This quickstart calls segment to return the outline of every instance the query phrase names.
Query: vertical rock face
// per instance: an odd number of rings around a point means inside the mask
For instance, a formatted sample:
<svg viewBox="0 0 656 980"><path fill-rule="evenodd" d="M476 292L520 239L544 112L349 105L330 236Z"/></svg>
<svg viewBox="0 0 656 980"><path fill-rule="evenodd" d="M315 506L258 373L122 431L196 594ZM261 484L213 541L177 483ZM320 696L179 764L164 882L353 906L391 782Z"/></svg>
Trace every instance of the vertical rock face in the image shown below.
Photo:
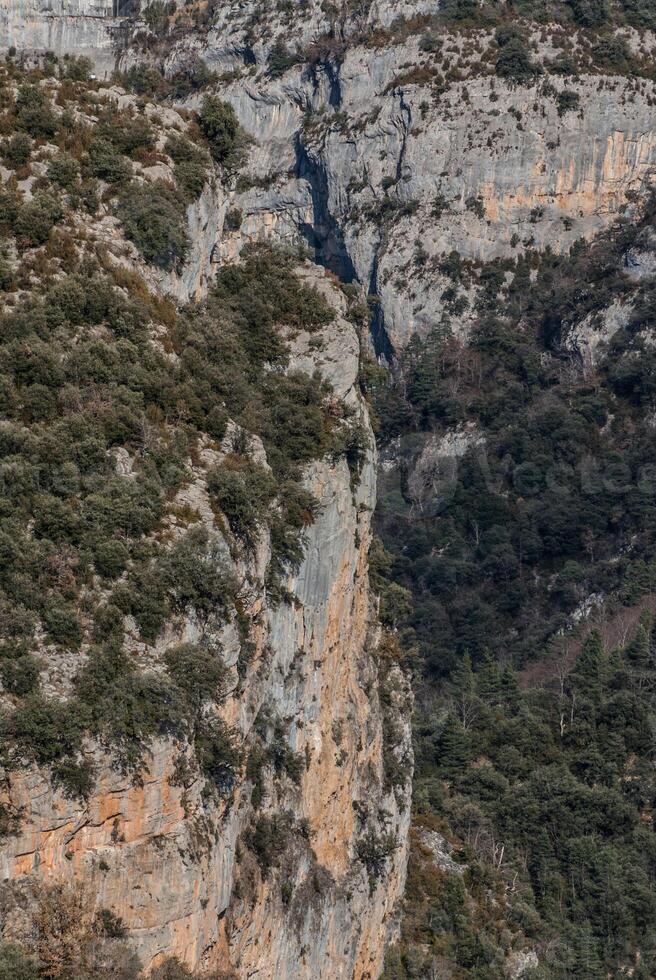
<svg viewBox="0 0 656 980"><path fill-rule="evenodd" d="M629 80L615 80L603 91L597 78L582 78L576 85L582 111L560 117L555 100L541 97L536 85L517 89L497 83L494 95L488 77L451 85L436 105L427 86L411 81L397 85L400 65L420 60L416 42L385 50L349 49L338 69L339 107L330 110L330 85L320 71L311 82L298 75L284 84L263 81L262 87L233 85L227 93L246 129L258 134L259 146L254 162L262 174L277 177L265 194L249 192L238 200L245 214L242 234L307 238L317 250L318 258L339 274L354 278L378 295L387 334L395 347L403 346L414 332L425 333L444 313L442 294L448 284L437 267L441 258L453 251L474 262L518 255L525 247L567 249L579 238L590 238L616 220L632 194L650 184L656 164L655 111L650 82L644 96L631 94ZM322 113L315 129L303 121L306 106Z"/></svg>
<svg viewBox="0 0 656 980"><path fill-rule="evenodd" d="M210 799L179 775L179 745L155 742L142 785L135 785L95 749L99 788L85 806L66 798L37 770L5 777L0 800L21 815L20 830L0 849L0 876L87 882L98 903L120 913L147 966L174 954L192 966L231 967L239 978L377 978L404 883L409 820L409 787L389 785L385 763L387 725L400 732L391 751L409 767L408 689L398 669L381 658L367 577L367 554L376 489L374 454L370 449L357 487L344 461L320 460L305 476L320 505L300 570L287 584L292 600L275 606L263 588L251 587L244 601L257 624L256 651L223 712L250 745L264 719L275 720L285 747L304 762L296 777L269 778L263 807L251 798L259 775L248 770L229 803ZM169 75L199 56L222 78L217 88L254 140L246 179L229 187L209 185L187 213L193 248L182 273L151 275L150 284L183 300L201 298L217 262L233 260L251 240L310 244L319 263L378 298L373 340L384 354L440 323L447 307L443 258L454 251L473 263L514 256L526 248L568 249L577 238L589 238L609 225L652 179L656 162L656 96L653 83L584 75L566 80L578 100L576 111L560 112L564 79L555 76L549 93L539 83L517 87L484 74L450 81L436 92L430 59L413 31L389 39L397 17L418 18L435 10L434 0L378 0L328 14L329 5L309 0L291 21L273 7L260 22L261 4L224 2L207 29L171 38L163 63ZM123 5L96 0L0 0L0 46L91 55L101 76L113 68ZM358 338L341 315L320 335L293 337L291 367L323 374L373 435L357 385ZM328 29L338 50L315 53L276 77L266 67L276 39L306 53ZM460 448L426 443L415 482L434 480L440 456L457 457ZM236 569L243 578L261 582L270 546L264 539L250 567ZM304 274L343 312L343 300L329 279L308 266ZM210 525L212 515L201 473L189 500ZM239 638L231 627L222 639L230 667L237 664ZM126 47L121 54L122 67L149 55ZM465 331L467 316L461 309L452 327ZM475 432L459 433L462 447L479 438Z"/></svg>
<svg viewBox="0 0 656 980"><path fill-rule="evenodd" d="M447 41L462 78L435 87L440 65L420 42L428 18L438 6L431 0L381 0L330 5L308 0L291 16L283 10L265 10L254 1L222 4L202 30L177 28L164 45L163 64L169 74L200 56L222 79L221 96L232 103L243 126L256 140L249 162L251 187L234 189L225 205L241 211L241 226L222 236L217 225L216 259L233 257L252 238L310 244L322 264L379 297L378 351L404 345L413 333L426 333L446 312L442 295L448 285L439 268L441 258L454 251L475 263L516 256L527 248L568 249L577 239L592 237L616 219L633 195L651 184L656 163L656 95L653 81L583 74L565 79L557 74L520 87L480 71L495 41L483 30L478 40L480 65L457 35ZM41 0L0 1L0 46L81 52L88 49L105 72L118 24L123 23L124 42L145 26L108 17L108 0L45 3ZM276 42L287 46L300 60L279 76L267 70L269 54ZM114 49L123 68L150 55L128 43ZM554 53L537 34L533 42L548 59ZM559 99L564 90L573 103L565 112Z"/></svg>
<svg viewBox="0 0 656 980"><path fill-rule="evenodd" d="M269 778L264 803L258 808L252 799L254 774L248 770L229 802L204 796L198 781L187 782L179 776L180 746L166 740L153 743L146 771L138 784L117 772L99 749L94 751L99 783L86 805L63 796L38 769L4 776L1 802L21 817L18 832L4 840L0 853L0 880L28 875L49 882L84 883L99 907L111 908L122 917L146 967L174 954L192 967L232 968L238 977L286 978L372 978L378 976L404 882L409 815L409 787L387 787L382 749L390 712L401 720L401 733L393 752L409 761L408 690L401 674L378 663L376 622L372 617L367 571L371 513L375 502L375 459L370 447L357 488L345 461L320 460L309 469L305 482L319 501L318 517L309 530L305 560L288 585L290 600L275 606L260 587L250 587L245 602L256 623L256 650L241 682L223 706L225 719L239 728L247 746L261 720L275 718L285 749L303 761L296 778ZM359 344L353 327L341 314L319 335L298 334L292 341L290 369L318 370L361 418L373 446L366 410L357 387ZM345 299L322 274L308 266L302 274L340 308ZM270 543L263 537L252 567L240 569L256 583L266 563ZM264 864L254 841L260 827L269 830L275 859ZM226 627L223 645L228 666L235 664L240 646L232 627ZM385 842L385 854L373 859L363 843ZM203 510L204 483L189 489ZM184 638L193 638L195 624L188 622ZM380 703L380 684L385 684L385 712Z"/></svg>
<svg viewBox="0 0 656 980"><path fill-rule="evenodd" d="M115 19L120 7L119 0L0 0L0 51L13 47L22 52L49 50L59 55L70 53L92 57L100 77L110 74L115 62L113 47L113 32L120 22Z"/></svg>

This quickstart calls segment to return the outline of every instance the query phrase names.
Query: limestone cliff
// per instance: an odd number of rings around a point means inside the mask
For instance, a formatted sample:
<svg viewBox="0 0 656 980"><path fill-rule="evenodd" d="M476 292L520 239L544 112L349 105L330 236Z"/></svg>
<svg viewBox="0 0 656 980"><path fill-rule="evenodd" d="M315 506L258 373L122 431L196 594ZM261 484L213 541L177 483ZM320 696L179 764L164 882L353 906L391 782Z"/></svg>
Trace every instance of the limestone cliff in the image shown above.
<svg viewBox="0 0 656 980"><path fill-rule="evenodd" d="M232 254L242 241L263 236L287 241L306 240L316 249L317 258L344 278L353 279L379 298L379 317L374 332L381 353L388 342L397 347L452 312L441 296L449 284L439 264L453 250L474 263L518 255L527 248L565 250L582 237L590 239L618 217L632 197L650 187L656 163L654 82L586 73L566 81L555 75L520 87L481 72L476 57L485 58L492 39L483 33L473 54L457 35L450 42L461 79L436 82L440 63L422 45L421 8L397 5L398 31L360 40L357 32L392 23L394 18L373 3L363 23L354 15L339 28L347 40L321 43L315 40L329 26L313 5L289 29L302 62L275 78L266 70L268 54L281 26L275 20L254 33L255 7L247 5L235 19L227 16L190 47L219 72L241 74L222 89L247 130L257 138L257 148L250 159L253 187L233 196L244 217L240 228L222 239L220 254ZM170 71L190 57L187 38L172 45L166 64ZM577 108L564 112L559 97L565 89ZM244 74L242 53L251 49L255 64ZM454 318L454 329L466 330L467 314Z"/></svg>
<svg viewBox="0 0 656 980"><path fill-rule="evenodd" d="M200 58L217 74L220 94L233 105L243 126L255 139L246 178L232 187L224 206L240 213L240 225L223 234L222 222L213 222L216 261L235 256L245 241L263 238L312 245L318 261L380 299L373 337L381 354L453 312L442 297L448 284L440 263L452 251L473 262L516 256L529 247L563 249L606 228L638 193L650 186L656 162L656 94L652 80L581 72L571 79L552 73L520 86L489 73L494 44L492 34L481 30L474 45L458 34L446 35L437 50L424 42L438 4L425 0L329 5L310 0L295 12L266 10L251 0L240 5L223 4L198 25L179 4L167 36L149 39L143 20L100 17L94 55L103 62L109 45L119 67L155 61L170 75ZM44 49L41 23L65 23L64 14L37 4L14 7L0 38L0 49L17 40L27 48ZM557 51L548 31L534 32L533 45L546 64ZM280 43L288 46L288 63L273 73L269 67L270 52ZM85 43L75 35L60 38L57 51L81 51ZM460 311L452 326L466 334L468 315ZM565 91L572 107L564 110L560 95ZM195 108L201 99L191 96L187 103Z"/></svg>
<svg viewBox="0 0 656 980"><path fill-rule="evenodd" d="M120 20L116 14L127 5L116 0L12 0L2 0L0 7L0 48L14 47L18 51L39 51L48 50L60 55L68 52L92 57L101 77L111 72L115 62L113 47L116 31L120 29Z"/></svg>
<svg viewBox="0 0 656 980"><path fill-rule="evenodd" d="M375 458L370 447L356 489L345 461L326 458L309 468L305 481L318 500L318 517L308 532L305 561L286 585L290 598L275 606L259 586L269 555L268 537L263 536L252 564L237 569L244 582L244 610L255 625L253 655L221 711L241 733L246 746L275 735L303 764L295 780L265 772L257 777L267 783L266 803L256 811L253 804L253 774L238 784L228 806L206 796L200 779L180 776L180 746L169 740L152 743L146 768L138 782L116 770L109 756L89 744L98 775L96 789L86 803L71 799L54 787L46 772L34 768L3 775L2 804L20 817L14 834L4 840L0 849L1 878L9 881L32 875L47 883L82 883L97 905L119 913L146 968L173 954L192 967L233 968L238 977L377 977L404 882L409 814L407 789L388 787L382 758L387 713L399 714L403 733L394 750L400 757L409 757L407 724L408 690L401 673L377 655L377 625L372 615L367 570L371 514L375 500ZM373 446L366 410L357 386L359 345L353 326L340 314L321 335L295 334L289 370L317 370L331 382L335 394L360 414ZM275 819L279 861L264 874L248 845L248 829ZM179 505L186 505L215 532L200 460L196 482L180 491ZM171 644L196 637L197 624L189 620L169 630L154 652L135 641L135 654L159 661ZM308 266L302 274L344 312L345 299L328 280ZM236 668L241 643L233 625L221 634L227 667ZM382 838L389 842L388 850L373 870L361 845ZM378 690L382 683L392 704L383 711ZM4 938L21 933L17 926L4 922Z"/></svg>
<svg viewBox="0 0 656 980"><path fill-rule="evenodd" d="M183 300L202 298L215 271L255 240L310 246L317 261L373 301L372 334L376 354L391 358L411 337L444 323L465 338L479 286L474 272L482 263L548 247L560 251L605 229L651 186L656 162L656 95L653 82L584 71L568 79L547 73L520 87L488 71L494 38L483 30L471 44L459 34L442 41L449 65L426 42L432 0L330 5L315 0L274 10L253 1L222 4L197 20L179 3L165 38L104 6L5 2L0 9L1 46L91 55L100 75L148 62L170 77L200 58L215 75L212 89L233 106L241 125L255 140L240 178L211 181L187 213L192 253L182 270L160 274L141 268L152 287ZM173 953L192 966L232 967L238 977L377 978L404 883L409 823L408 788L391 785L385 768L386 724L398 732L392 752L408 763L408 683L380 651L367 577L370 518L376 497L375 457L370 447L356 487L345 461L327 457L309 466L304 480L319 502L318 516L309 529L305 560L286 584L292 601L274 606L261 585L271 543L263 536L253 562L234 565L245 588L243 608L255 625L253 659L239 664L240 639L235 624L226 627L221 643L239 680L221 710L250 746L278 738L305 763L297 779L265 773L266 805L257 813L252 798L259 777L252 773L237 786L230 806L207 799L200 781L181 779L177 745L157 741L141 786L119 774L95 747L99 787L86 806L68 800L40 770L6 774L3 803L22 816L19 831L1 847L2 875L89 882L100 906L119 910L147 966ZM324 292L341 314L321 335L290 334L291 366L322 373L373 436L357 382L358 340L338 289L308 262L302 274ZM427 437L416 447L409 488L418 498L442 483L441 466L480 442L479 432L467 428ZM209 448L195 465L197 479L176 501L215 526L204 478L217 450ZM136 654L160 660L168 644L195 637L192 619L166 637L154 653L133 643ZM275 835L283 860L257 862L258 832ZM591 359L590 322L581 323L567 343ZM469 273L454 292L446 264L462 261ZM182 109L199 109L204 93L189 93L179 101ZM624 315L616 309L599 334L607 340ZM534 46L546 59L554 55L549 39L535 36ZM117 88L111 96L124 108L135 99ZM282 41L284 64L276 69L270 58ZM637 277L647 254L632 257ZM218 458L231 451L229 428Z"/></svg>

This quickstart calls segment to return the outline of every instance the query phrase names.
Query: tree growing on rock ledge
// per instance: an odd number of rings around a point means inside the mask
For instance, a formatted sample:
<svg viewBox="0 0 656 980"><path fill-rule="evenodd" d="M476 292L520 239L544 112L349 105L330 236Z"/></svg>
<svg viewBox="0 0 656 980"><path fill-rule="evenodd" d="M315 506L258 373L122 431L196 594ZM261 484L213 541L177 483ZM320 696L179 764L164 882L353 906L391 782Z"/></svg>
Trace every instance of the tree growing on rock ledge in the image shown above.
<svg viewBox="0 0 656 980"><path fill-rule="evenodd" d="M241 127L232 106L216 97L208 95L204 100L199 116L199 125L208 143L212 158L229 173L237 172L245 163L252 140Z"/></svg>

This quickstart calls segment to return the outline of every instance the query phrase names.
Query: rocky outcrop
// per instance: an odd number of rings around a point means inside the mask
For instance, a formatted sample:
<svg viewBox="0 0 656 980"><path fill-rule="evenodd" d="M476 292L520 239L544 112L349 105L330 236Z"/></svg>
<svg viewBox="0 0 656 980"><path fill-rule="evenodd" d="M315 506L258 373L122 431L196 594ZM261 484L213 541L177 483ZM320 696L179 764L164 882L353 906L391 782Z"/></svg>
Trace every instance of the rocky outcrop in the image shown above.
<svg viewBox="0 0 656 980"><path fill-rule="evenodd" d="M354 278L379 295L385 328L394 345L401 345L415 332L424 333L450 312L442 297L449 282L439 270L440 260L453 251L476 263L518 254L527 247L566 249L579 237L591 238L619 215L632 194L650 184L656 163L655 114L651 96L632 95L629 81L583 78L575 85L582 110L559 116L556 100L536 86L517 89L497 81L491 103L491 79L481 78L453 85L436 101L421 84L393 85L399 64L419 57L415 49L376 51L360 48L348 52L339 70L340 106L330 111L327 76L320 76L314 91L305 85L299 69L295 87L267 85L266 91L235 87L227 93L247 129L258 134L259 150L253 164L270 174L274 160L280 168L278 183L263 196L240 197L249 234L275 234L284 213L284 239L290 235L288 200L295 199L296 225L301 234L320 197L324 214L340 229L341 256L331 240L313 241L319 259L337 271L352 268ZM309 105L318 115L317 127L303 126L303 114ZM264 154L272 130L271 153Z"/></svg>
<svg viewBox="0 0 656 980"><path fill-rule="evenodd" d="M223 238L218 254L233 255L243 241L259 237L309 242L318 260L348 280L354 279L380 299L381 321L394 346L402 345L415 332L424 333L447 316L456 331L466 333L467 315L460 310L454 317L443 297L449 282L439 264L452 251L475 263L517 255L528 248L568 249L579 237L591 238L617 218L634 194L650 187L656 162L654 84L647 82L636 90L632 80L589 76L565 83L559 78L517 88L488 75L454 83L438 93L432 88L430 68L415 36L400 45L349 47L338 59L290 69L280 80L261 73L231 82L223 91L245 127L258 141L249 163L253 187L234 195L234 204L242 213L242 226ZM210 31L198 51L216 70L236 69L235 53L245 41L233 23L229 32ZM578 107L563 113L558 94L565 88ZM174 48L168 62L171 69L189 53ZM411 64L416 69L403 73L400 67Z"/></svg>
<svg viewBox="0 0 656 980"><path fill-rule="evenodd" d="M653 82L580 74L516 87L466 63L461 40L446 39L463 76L438 81L437 59L420 41L433 0L387 0L335 6L312 0L288 13L253 2L221 4L211 25L171 35L166 44L119 49L117 39L135 26L115 19L104 4L51 7L34 0L0 5L0 46L90 54L104 75L119 56L121 66L156 57L170 76L199 56L219 77L216 87L255 141L241 179L209 184L187 212L193 247L183 271L158 276L142 268L152 286L183 301L202 297L215 265L236 258L245 244L260 239L310 247L316 261L374 298L372 332L377 354L390 356L413 336L445 323L464 337L478 289L472 276L454 290L445 259L454 252L472 269L495 258L512 258L531 248L561 250L608 227L652 181L656 162L656 95ZM230 803L206 796L199 781L181 777L181 746L166 741L155 743L141 785L117 772L98 747L90 746L99 775L98 790L85 806L65 798L40 771L5 775L3 803L22 820L0 853L2 875L89 882L99 904L120 912L147 966L173 953L192 966L233 967L238 977L377 978L404 882L408 828L408 788L389 786L385 769L385 718L380 702L376 623L370 612L367 566L371 511L375 503L375 462L370 448L357 488L345 462L324 459L310 468L305 479L320 503L317 519L309 529L305 562L287 584L290 600L276 606L261 585L270 543L264 538L253 562L235 569L248 586L243 603L255 624L254 655L221 711L249 745L273 728L303 765L297 780L265 774L265 803L256 806L254 773L240 782ZM320 335L290 337L293 367L321 371L372 434L357 385L358 339L342 314ZM480 438L465 429L444 437L422 436L390 453L390 480L402 449L412 464L409 506L419 509L449 493L459 457ZM585 361L626 319L618 304L601 324L580 324L567 340ZM408 765L408 688L399 670L391 668L384 679L401 727L393 752ZM213 526L200 460L197 482L179 500ZM457 873L440 836L424 842L438 871ZM227 664L237 672L240 642L234 625L220 637ZM344 312L341 293L308 265L304 273ZM271 73L267 60L277 40L289 47L289 67ZM272 836L278 861L258 861L257 827ZM648 250L628 257L636 278L652 265ZM519 958L514 976L535 965L529 952ZM192 622L166 643L195 636ZM195 94L185 104L197 109L203 96ZM481 54L492 41L482 31Z"/></svg>
<svg viewBox="0 0 656 980"><path fill-rule="evenodd" d="M33 52L51 51L59 55L69 53L90 57L94 61L99 77L108 77L115 64L115 42L121 28L121 19L118 15L126 5L125 0L1 0L0 5L0 50L6 50L12 47L21 52Z"/></svg>
<svg viewBox="0 0 656 980"><path fill-rule="evenodd" d="M461 80L443 81L449 62L420 42L436 5L428 0L328 5L312 0L292 12L266 10L252 0L241 5L223 4L203 28L185 27L184 6L177 11L174 30L157 56L171 74L200 56L221 80L217 90L233 105L244 128L256 139L245 177L233 189L226 204L241 220L227 232L213 214L204 215L205 228L216 233L214 259L232 258L246 241L262 238L310 245L318 261L380 299L373 341L382 355L444 320L460 335L466 335L473 292L461 286L455 308L442 260L453 251L475 263L516 256L528 248L566 250L579 238L590 238L616 220L633 196L651 185L656 163L656 93L652 81L598 75L540 76L534 84L517 86L488 73L492 35L481 32L474 48L457 35L445 37L442 47L454 56ZM268 71L268 56L277 42L290 52L290 67L281 73ZM123 67L154 55L138 43L115 49ZM35 27L26 27L21 42L43 47ZM554 55L544 31L533 40L545 57ZM97 55L102 58L110 34L106 33ZM73 37L68 49L80 47Z"/></svg>
<svg viewBox="0 0 656 980"><path fill-rule="evenodd" d="M267 791L261 804L253 799L254 775L249 767L229 800L206 794L202 779L184 776L185 747L167 740L152 743L145 770L137 781L120 772L98 746L88 745L98 775L97 788L86 803L65 797L39 769L3 774L2 811L19 817L15 833L0 847L0 878L14 880L26 875L50 882L85 882L98 905L120 914L146 967L174 954L191 966L232 967L238 977L361 978L378 976L404 882L409 818L409 787L387 787L383 754L385 716L380 704L376 622L372 617L367 571L371 513L375 502L375 460L367 413L357 386L359 345L353 326L344 318L345 299L329 280L308 265L301 274L342 311L320 335L299 333L291 339L291 369L319 370L367 427L370 446L357 487L345 461L322 460L310 467L305 480L319 502L318 517L308 530L305 561L286 584L289 599L276 605L260 584L270 547L264 534L253 562L235 567L242 581L245 610L254 623L254 653L221 709L226 721L237 727L248 751L273 723L282 749L302 761L295 779L261 772ZM398 714L396 756L409 764L408 684L394 668L386 674L386 699ZM202 458L196 483L183 489L180 502L194 502L197 516L218 534L205 495ZM233 625L227 625L219 636L225 662L235 673L241 644ZM190 621L168 632L154 652L154 667L170 644L195 638L196 625ZM266 867L251 840L259 825L269 828L277 860ZM135 642L134 655L153 659L153 650Z"/></svg>

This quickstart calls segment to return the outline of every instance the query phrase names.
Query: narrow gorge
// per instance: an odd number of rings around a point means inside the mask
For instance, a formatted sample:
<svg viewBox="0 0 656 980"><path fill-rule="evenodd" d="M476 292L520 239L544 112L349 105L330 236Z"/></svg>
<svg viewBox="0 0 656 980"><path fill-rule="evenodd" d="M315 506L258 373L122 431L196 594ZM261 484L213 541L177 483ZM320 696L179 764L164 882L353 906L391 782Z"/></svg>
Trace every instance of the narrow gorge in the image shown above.
<svg viewBox="0 0 656 980"><path fill-rule="evenodd" d="M0 0L0 733L0 979L404 980L653 976L656 896L654 732L656 728L656 341L656 13L650 0L185 0Z"/></svg>

